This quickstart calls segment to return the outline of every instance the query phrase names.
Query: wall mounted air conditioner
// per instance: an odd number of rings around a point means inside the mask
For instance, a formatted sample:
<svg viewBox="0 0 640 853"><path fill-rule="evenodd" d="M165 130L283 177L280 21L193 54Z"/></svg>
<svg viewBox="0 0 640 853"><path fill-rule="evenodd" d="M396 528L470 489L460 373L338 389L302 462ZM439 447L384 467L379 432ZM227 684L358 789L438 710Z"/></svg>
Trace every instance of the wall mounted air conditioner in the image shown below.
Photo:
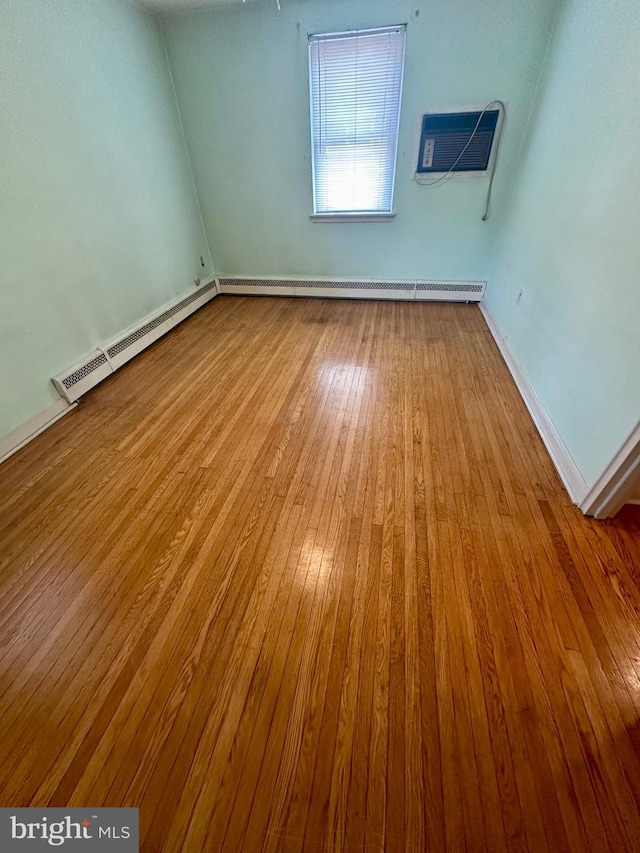
<svg viewBox="0 0 640 853"><path fill-rule="evenodd" d="M448 174L452 176L465 177L485 176L492 170L503 117L503 110L497 106L491 109L473 108L424 113L421 118L418 148L414 164L414 171L417 181L423 176L437 176Z"/></svg>

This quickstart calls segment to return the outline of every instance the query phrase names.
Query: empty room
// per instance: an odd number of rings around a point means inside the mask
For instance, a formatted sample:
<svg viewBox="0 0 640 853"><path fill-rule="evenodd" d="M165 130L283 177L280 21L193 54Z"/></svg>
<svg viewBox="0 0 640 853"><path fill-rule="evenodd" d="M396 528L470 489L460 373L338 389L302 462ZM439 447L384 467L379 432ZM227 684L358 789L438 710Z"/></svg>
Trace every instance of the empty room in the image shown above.
<svg viewBox="0 0 640 853"><path fill-rule="evenodd" d="M0 0L0 849L194 853L640 851L640 164L636 110L640 99L640 6L633 0Z"/></svg>

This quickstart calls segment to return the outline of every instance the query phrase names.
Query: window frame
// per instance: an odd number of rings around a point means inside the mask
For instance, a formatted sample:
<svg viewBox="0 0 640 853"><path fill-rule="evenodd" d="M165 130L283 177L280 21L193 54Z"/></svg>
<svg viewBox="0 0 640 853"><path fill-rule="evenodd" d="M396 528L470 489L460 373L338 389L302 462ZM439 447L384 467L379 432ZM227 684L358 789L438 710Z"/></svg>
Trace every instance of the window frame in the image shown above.
<svg viewBox="0 0 640 853"><path fill-rule="evenodd" d="M308 216L314 222L390 222L396 217L394 205L401 115L406 51L406 23L367 28L361 28L345 31L308 34L308 73L309 107L311 154L311 172L313 212ZM397 117L393 139L394 145L393 164L391 172L390 210L364 210L318 211L316 187L316 165L314 127L314 106L312 56L312 46L314 42L344 38L352 38L361 34L372 34L397 31L402 33L402 52L399 79L399 89Z"/></svg>

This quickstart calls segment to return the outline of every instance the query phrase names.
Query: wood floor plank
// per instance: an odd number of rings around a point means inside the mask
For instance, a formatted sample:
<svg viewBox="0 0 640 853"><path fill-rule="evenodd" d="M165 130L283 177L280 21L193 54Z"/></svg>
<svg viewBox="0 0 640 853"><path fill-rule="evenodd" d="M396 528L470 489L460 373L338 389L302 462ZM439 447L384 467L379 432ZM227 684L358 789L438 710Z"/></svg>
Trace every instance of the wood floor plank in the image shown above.
<svg viewBox="0 0 640 853"><path fill-rule="evenodd" d="M636 851L640 842L640 509L628 507L607 523L586 519L572 506L476 305L224 297L212 302L97 388L70 414L0 466L0 805L126 805L140 808L141 850L228 853L343 851Z"/></svg>

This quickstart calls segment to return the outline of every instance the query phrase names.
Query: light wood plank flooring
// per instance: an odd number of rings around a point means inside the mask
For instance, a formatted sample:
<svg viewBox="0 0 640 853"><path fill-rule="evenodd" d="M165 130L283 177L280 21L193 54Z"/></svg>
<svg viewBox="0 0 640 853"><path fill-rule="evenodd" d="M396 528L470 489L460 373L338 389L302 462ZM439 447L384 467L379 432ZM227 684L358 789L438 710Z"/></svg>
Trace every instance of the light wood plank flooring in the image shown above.
<svg viewBox="0 0 640 853"><path fill-rule="evenodd" d="M629 508L611 523L588 521L570 504L476 306L223 297L216 300L96 390L72 413L0 467L0 805L139 806L143 851L492 851L640 851L640 510Z"/></svg>

